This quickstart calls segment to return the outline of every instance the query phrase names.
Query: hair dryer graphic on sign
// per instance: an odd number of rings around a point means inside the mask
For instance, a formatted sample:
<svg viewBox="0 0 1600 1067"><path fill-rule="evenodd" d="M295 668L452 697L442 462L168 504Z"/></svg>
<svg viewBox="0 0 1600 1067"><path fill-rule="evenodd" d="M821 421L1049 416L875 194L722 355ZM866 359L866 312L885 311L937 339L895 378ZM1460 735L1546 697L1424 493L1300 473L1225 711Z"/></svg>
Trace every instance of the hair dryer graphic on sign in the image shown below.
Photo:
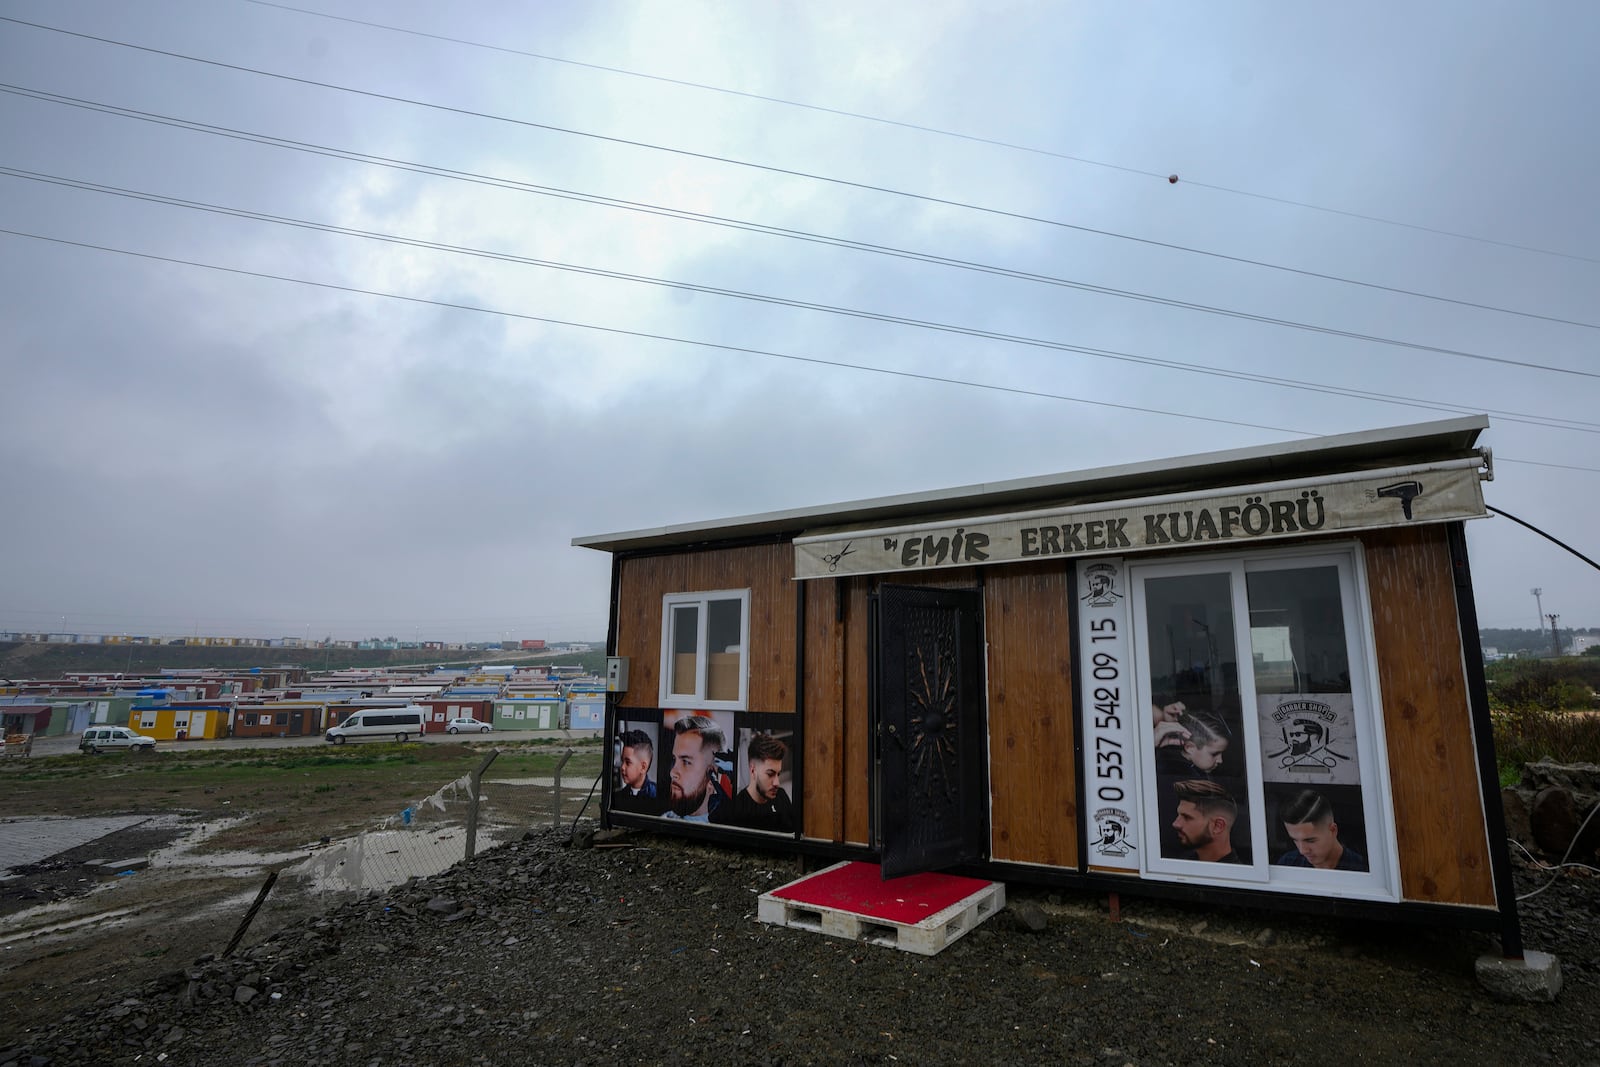
<svg viewBox="0 0 1600 1067"><path fill-rule="evenodd" d="M1411 480L1399 482L1378 488L1375 492L1377 498L1396 498L1400 500L1405 518L1409 520L1413 518L1412 501L1423 493L1423 485L1418 481Z"/></svg>

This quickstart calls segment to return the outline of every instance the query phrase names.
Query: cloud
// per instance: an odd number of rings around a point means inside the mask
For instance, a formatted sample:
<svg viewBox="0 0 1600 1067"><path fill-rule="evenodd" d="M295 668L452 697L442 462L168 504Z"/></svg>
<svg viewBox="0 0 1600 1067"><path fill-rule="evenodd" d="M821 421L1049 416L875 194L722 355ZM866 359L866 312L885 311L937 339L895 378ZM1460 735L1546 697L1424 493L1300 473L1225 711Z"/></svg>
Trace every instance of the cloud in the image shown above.
<svg viewBox="0 0 1600 1067"><path fill-rule="evenodd" d="M606 558L569 547L571 537L1172 456L1440 417L1407 397L1531 419L1593 421L1594 379L1329 335L240 142L0 94L16 167L468 248L1368 391L1360 400L799 308L248 221L1 177L0 228L413 298L397 300L0 236L1 487L19 521L0 579L0 627L61 615L161 626L303 628L352 636L409 628L485 638L514 625L597 638L606 619ZM437 166L863 241L1526 363L1586 368L1593 326L1506 316L1499 306L1588 323L1598 237L1583 178L1597 161L1582 105L1600 88L1586 50L1596 15L1570 6L1528 16L1465 8L1444 27L1426 13L1375 9L1332 24L1319 13L1175 12L1155 21L1132 9L954 4L795 8L390 5L372 18L419 30L969 134L1001 145L265 8L93 5L72 11L24 0L16 17L459 109L428 109L23 30L0 36L0 63L36 88ZM1578 543L1592 525L1593 472L1588 457L1592 434L1498 418L1488 439L1502 461L1488 497ZM1571 591L1564 619L1579 623L1593 574L1497 520L1469 525L1483 619L1522 618L1532 585ZM734 351L748 349L1100 401L1101 407ZM1568 259L1434 231L1567 252Z"/></svg>

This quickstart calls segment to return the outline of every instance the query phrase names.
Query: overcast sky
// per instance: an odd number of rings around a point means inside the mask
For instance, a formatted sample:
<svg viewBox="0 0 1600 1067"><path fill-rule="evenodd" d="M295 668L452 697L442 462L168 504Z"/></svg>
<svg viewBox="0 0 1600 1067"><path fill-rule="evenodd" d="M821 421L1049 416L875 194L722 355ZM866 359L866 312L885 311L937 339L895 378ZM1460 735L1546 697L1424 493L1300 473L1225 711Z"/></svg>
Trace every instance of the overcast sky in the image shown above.
<svg viewBox="0 0 1600 1067"><path fill-rule="evenodd" d="M243 0L0 0L0 230L0 270L0 629L261 636L586 639L605 635L609 557L569 546L572 537L1089 468L1487 412L1496 470L1487 501L1598 557L1600 365L1600 150L1594 132L1600 7L1590 3L1283 4L495 2L303 0L305 11ZM1534 627L1536 586L1564 626L1600 625L1600 574L1505 519L1468 524L1481 624ZM1245 320L1206 308L1286 320L1319 330ZM1141 364L1071 350L1108 350L1170 365ZM1292 379L1291 388L1216 373Z"/></svg>

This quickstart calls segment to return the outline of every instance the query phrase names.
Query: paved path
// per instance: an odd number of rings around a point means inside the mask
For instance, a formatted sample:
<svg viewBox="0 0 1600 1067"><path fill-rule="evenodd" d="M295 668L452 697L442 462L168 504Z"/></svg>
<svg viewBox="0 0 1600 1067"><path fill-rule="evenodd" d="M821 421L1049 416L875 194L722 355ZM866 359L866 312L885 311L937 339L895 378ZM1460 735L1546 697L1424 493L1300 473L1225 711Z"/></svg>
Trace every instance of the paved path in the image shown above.
<svg viewBox="0 0 1600 1067"><path fill-rule="evenodd" d="M505 730L488 733L450 735L443 733L428 733L421 739L429 744L462 743L476 746L534 740L558 740L577 741L602 738L604 732L597 730L576 730L520 731ZM307 737L273 738L235 738L157 742L157 752L186 752L190 751L247 748L304 747L329 747L321 735ZM80 734L35 737L32 758L78 753ZM111 761L126 758L126 752L104 753L101 758Z"/></svg>
<svg viewBox="0 0 1600 1067"><path fill-rule="evenodd" d="M148 821L150 816L76 817L19 817L0 820L0 876L16 867L34 863L124 829Z"/></svg>

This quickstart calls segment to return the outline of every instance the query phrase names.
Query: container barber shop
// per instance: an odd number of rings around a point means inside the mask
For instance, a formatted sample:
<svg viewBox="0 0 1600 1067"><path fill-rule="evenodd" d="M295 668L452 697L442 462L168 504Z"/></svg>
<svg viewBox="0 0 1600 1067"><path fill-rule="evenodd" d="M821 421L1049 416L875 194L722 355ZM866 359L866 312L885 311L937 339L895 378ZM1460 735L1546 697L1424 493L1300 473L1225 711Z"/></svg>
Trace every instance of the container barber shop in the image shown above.
<svg viewBox="0 0 1600 1067"><path fill-rule="evenodd" d="M607 822L736 843L757 839L818 857L874 860L885 878L940 869L999 880L1455 924L1499 931L1507 954L1520 953L1464 529L1486 513L1481 484L1493 473L1477 440L1488 419L1468 418L1121 466L574 540L612 556L606 739L611 761L602 805Z"/></svg>

